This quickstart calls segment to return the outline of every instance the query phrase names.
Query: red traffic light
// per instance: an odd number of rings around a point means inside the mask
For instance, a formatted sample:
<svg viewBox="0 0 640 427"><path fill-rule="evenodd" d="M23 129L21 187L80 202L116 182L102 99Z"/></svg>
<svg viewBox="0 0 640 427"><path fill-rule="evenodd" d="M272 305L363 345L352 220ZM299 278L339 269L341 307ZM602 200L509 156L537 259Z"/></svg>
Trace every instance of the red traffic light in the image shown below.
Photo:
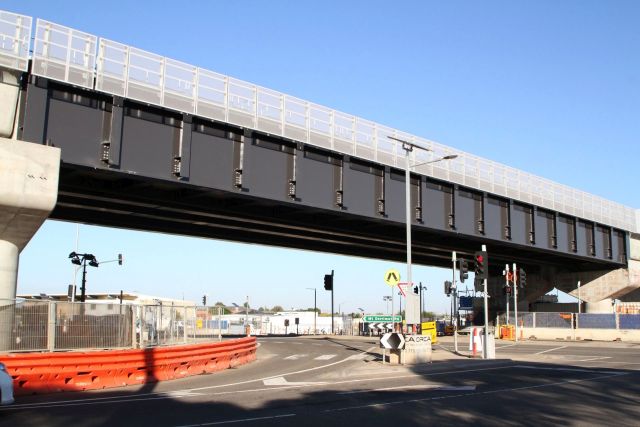
<svg viewBox="0 0 640 427"><path fill-rule="evenodd" d="M481 264L483 263L484 259L485 258L481 255L477 255L476 257L476 261Z"/></svg>

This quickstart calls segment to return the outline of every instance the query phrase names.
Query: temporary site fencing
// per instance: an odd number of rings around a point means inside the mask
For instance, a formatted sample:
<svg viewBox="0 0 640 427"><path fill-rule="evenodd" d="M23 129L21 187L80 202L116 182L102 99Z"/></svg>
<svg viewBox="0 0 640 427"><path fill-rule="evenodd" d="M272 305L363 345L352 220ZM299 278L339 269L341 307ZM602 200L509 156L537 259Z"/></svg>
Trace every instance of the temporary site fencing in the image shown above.
<svg viewBox="0 0 640 427"><path fill-rule="evenodd" d="M47 351L82 349L131 348L194 342L209 338L219 338L222 332L220 318L223 310L218 307L179 306L172 304L140 305L121 303L117 300L113 302L73 302L45 300L18 299L16 300L0 300L0 351Z"/></svg>
<svg viewBox="0 0 640 427"><path fill-rule="evenodd" d="M243 335L247 333L254 335L287 334L331 334L331 317L319 316L313 322L313 317L295 313L277 314L241 314L223 315L223 307L202 307L163 302L158 300L157 304L133 304L127 301L120 303L119 299L77 302L31 299L0 300L0 351L10 352L23 351L57 351L83 349L120 349L191 343L222 338L222 335ZM334 329L336 334L357 335L360 327L359 320L346 316L334 316ZM290 319L286 326L285 319Z"/></svg>
<svg viewBox="0 0 640 427"><path fill-rule="evenodd" d="M633 330L640 329L640 314L612 313L565 313L543 312L525 312L523 313L518 313L517 324L519 327L530 328L555 328L578 329L602 329L625 330ZM504 325L516 325L515 316L513 312L498 316L497 324Z"/></svg>

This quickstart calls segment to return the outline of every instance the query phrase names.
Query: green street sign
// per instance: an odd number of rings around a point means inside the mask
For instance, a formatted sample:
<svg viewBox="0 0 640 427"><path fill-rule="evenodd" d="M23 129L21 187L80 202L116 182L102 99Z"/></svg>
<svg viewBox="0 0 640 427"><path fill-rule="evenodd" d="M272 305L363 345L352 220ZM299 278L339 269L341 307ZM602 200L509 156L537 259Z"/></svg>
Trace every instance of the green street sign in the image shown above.
<svg viewBox="0 0 640 427"><path fill-rule="evenodd" d="M392 316L388 315L365 315L363 319L364 322L401 322L403 318L399 315Z"/></svg>

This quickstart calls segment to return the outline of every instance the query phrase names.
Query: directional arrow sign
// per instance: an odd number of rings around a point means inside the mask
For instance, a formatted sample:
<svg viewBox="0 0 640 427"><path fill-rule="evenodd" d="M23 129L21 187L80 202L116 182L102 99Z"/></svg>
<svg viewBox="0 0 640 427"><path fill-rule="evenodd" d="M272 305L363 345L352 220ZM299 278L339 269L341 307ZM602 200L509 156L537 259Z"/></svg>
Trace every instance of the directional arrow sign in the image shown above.
<svg viewBox="0 0 640 427"><path fill-rule="evenodd" d="M380 340L380 344L382 348L391 349L403 349L405 341L403 335L398 333L387 333L382 336Z"/></svg>
<svg viewBox="0 0 640 427"><path fill-rule="evenodd" d="M393 316L387 315L365 315L363 319L364 322L400 322L402 321L402 317L398 315Z"/></svg>

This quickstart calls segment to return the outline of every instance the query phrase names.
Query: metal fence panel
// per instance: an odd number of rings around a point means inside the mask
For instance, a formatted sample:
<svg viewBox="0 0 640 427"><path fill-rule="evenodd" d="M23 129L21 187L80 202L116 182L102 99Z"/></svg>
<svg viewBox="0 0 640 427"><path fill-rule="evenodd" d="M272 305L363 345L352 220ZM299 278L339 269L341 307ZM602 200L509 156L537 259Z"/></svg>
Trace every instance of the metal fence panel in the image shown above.
<svg viewBox="0 0 640 427"><path fill-rule="evenodd" d="M572 329L572 313L557 313L535 312L535 327L540 328L563 328Z"/></svg>
<svg viewBox="0 0 640 427"><path fill-rule="evenodd" d="M36 26L35 43L33 55L33 63L32 70L33 74L88 88L94 88L94 79L97 37L92 35L44 20L38 19Z"/></svg>
<svg viewBox="0 0 640 427"><path fill-rule="evenodd" d="M123 348L131 347L132 325L132 308L128 305L123 305L116 302L111 304L99 303L56 302L50 304L55 304L55 350L83 349L88 348L94 349Z"/></svg>
<svg viewBox="0 0 640 427"><path fill-rule="evenodd" d="M0 66L21 71L27 71L28 67L30 39L32 24L32 18L30 17L0 10Z"/></svg>
<svg viewBox="0 0 640 427"><path fill-rule="evenodd" d="M640 329L640 314L619 314L619 329Z"/></svg>
<svg viewBox="0 0 640 427"><path fill-rule="evenodd" d="M583 328L613 329L616 329L616 315L612 313L611 314L605 313L584 313L580 314L577 314L577 321L576 328L582 329Z"/></svg>
<svg viewBox="0 0 640 427"><path fill-rule="evenodd" d="M48 329L49 305L47 301L2 300L0 304L0 351L31 351L46 350L48 346Z"/></svg>

